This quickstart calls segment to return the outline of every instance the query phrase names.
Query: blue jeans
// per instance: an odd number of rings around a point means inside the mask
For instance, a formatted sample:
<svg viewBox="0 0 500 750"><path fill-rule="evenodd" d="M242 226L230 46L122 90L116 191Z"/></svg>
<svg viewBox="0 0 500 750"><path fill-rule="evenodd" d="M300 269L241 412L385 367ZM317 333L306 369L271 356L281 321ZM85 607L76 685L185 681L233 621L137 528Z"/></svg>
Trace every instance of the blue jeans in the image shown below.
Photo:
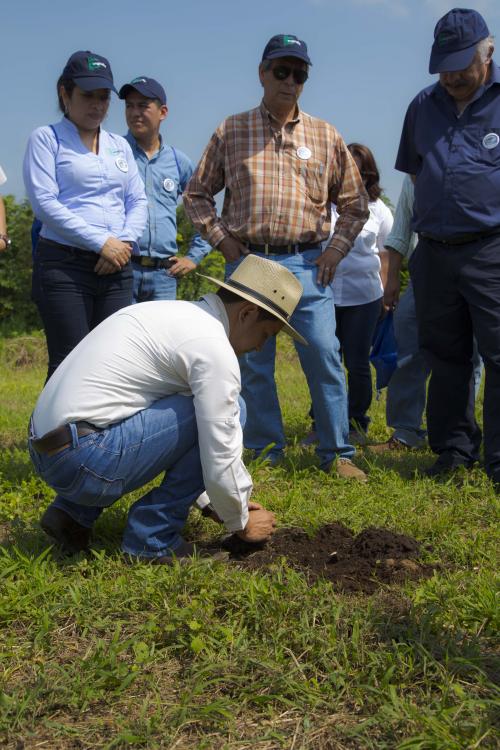
<svg viewBox="0 0 500 750"><path fill-rule="evenodd" d="M387 424L394 429L393 437L412 447L420 447L426 443L426 431L421 427L426 401L426 388L430 367L419 347L414 295L411 281L401 297L394 314L394 327L398 350L398 365L390 380L387 391L386 414ZM476 397L480 386L483 367L477 348L474 341L473 372Z"/></svg>
<svg viewBox="0 0 500 750"><path fill-rule="evenodd" d="M142 267L132 263L133 273L133 303L148 301L163 300L175 300L177 291L177 281L175 277L170 275L167 269L159 268L158 269Z"/></svg>
<svg viewBox="0 0 500 750"><path fill-rule="evenodd" d="M290 255L259 255L281 264L294 274L305 290L289 323L310 342L308 346L294 342L309 388L314 412L319 443L316 451L323 469L337 456L348 458L355 453L354 447L348 443L348 416L346 382L340 357L338 340L333 333L336 327L333 294L330 285L325 288L316 283L317 267L314 262L322 251L318 249ZM258 455L270 445L274 443L269 455L272 461L281 455L285 446L285 438L274 373L276 345L275 338L270 338L260 352L249 353L240 358L242 382L242 395L247 405L247 419L244 431L244 444ZM241 260L226 265L226 277L230 275Z"/></svg>
<svg viewBox="0 0 500 750"><path fill-rule="evenodd" d="M171 395L157 401L149 407L124 420L105 429L79 438L75 426L71 425L73 441L71 446L52 456L37 453L29 443L30 454L37 473L58 493L52 505L63 510L79 523L88 528L92 527L104 508L110 506L123 495L145 485L163 471L167 472L160 485L151 490L132 505L129 511L122 547L123 551L132 555L153 558L174 552L183 542L181 533L191 507L204 488L199 452L197 426L192 396ZM245 415L244 404L240 401L240 417L243 423Z"/></svg>
<svg viewBox="0 0 500 750"><path fill-rule="evenodd" d="M38 242L34 258L32 284L32 297L37 306L43 323L47 344L49 362L47 380L57 367L79 342L98 324L118 310L132 303L132 271L130 262L120 271L107 275L99 275L93 270L100 256L94 253L46 241L41 237Z"/></svg>

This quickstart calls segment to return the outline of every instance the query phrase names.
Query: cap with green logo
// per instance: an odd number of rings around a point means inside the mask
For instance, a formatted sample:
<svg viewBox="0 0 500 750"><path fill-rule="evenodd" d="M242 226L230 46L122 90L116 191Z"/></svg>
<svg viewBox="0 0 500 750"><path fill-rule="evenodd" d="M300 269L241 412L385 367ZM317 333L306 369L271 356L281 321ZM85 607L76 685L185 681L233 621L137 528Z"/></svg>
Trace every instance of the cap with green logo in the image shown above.
<svg viewBox="0 0 500 750"><path fill-rule="evenodd" d="M434 42L432 48L429 65L429 73L453 72L465 69L471 64L475 54L477 43L490 35L487 25L483 18L477 11L470 9L454 8L442 17L437 23L434 33Z"/></svg>
<svg viewBox="0 0 500 750"><path fill-rule="evenodd" d="M262 55L262 61L272 59L283 57L296 57L304 61L309 65L313 65L308 55L307 47L306 43L294 35L286 34L279 34L272 37L267 44Z"/></svg>
<svg viewBox="0 0 500 750"><path fill-rule="evenodd" d="M152 78L145 76L141 76L133 78L129 83L122 86L119 92L119 99L125 99L130 92L134 90L138 91L143 96L160 101L161 105L166 105L167 101L165 90L159 82Z"/></svg>
<svg viewBox="0 0 500 750"><path fill-rule="evenodd" d="M75 84L85 91L92 91L98 89L110 89L116 92L114 85L112 71L108 60L102 56L87 50L88 51L78 51L71 55L67 62L62 74L63 78L73 80Z"/></svg>

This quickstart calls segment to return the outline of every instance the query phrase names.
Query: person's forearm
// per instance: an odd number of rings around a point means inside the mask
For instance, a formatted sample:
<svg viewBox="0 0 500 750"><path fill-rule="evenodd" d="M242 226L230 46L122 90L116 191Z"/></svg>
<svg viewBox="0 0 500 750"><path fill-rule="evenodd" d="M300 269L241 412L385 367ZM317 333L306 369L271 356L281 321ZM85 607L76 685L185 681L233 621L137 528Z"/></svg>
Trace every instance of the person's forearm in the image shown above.
<svg viewBox="0 0 500 750"><path fill-rule="evenodd" d="M334 233L328 243L327 248L333 248L338 249L339 253L345 256L350 250L356 238L362 229L369 216L368 203L365 195L362 194L343 202L341 206L337 205L337 209L339 216L335 225Z"/></svg>
<svg viewBox="0 0 500 750"><path fill-rule="evenodd" d="M191 259L197 266L209 252L210 253L212 249L211 245L204 240L197 231L193 236L190 245L189 250L185 256Z"/></svg>
<svg viewBox="0 0 500 750"><path fill-rule="evenodd" d="M395 250L391 247L386 246L385 251L383 254L386 255L386 282L388 278L399 278L399 274L400 275L403 257L401 253Z"/></svg>
<svg viewBox="0 0 500 750"><path fill-rule="evenodd" d="M0 234L7 234L6 218L5 207L3 199L0 196Z"/></svg>
<svg viewBox="0 0 500 750"><path fill-rule="evenodd" d="M385 288L387 282L389 265L389 255L388 251L384 249L380 253L380 262L381 264L380 275L383 288Z"/></svg>
<svg viewBox="0 0 500 750"><path fill-rule="evenodd" d="M197 185L193 181L192 189L185 192L183 196L184 208L189 219L201 237L212 247L216 247L230 234L217 214L214 199L200 190L196 190Z"/></svg>

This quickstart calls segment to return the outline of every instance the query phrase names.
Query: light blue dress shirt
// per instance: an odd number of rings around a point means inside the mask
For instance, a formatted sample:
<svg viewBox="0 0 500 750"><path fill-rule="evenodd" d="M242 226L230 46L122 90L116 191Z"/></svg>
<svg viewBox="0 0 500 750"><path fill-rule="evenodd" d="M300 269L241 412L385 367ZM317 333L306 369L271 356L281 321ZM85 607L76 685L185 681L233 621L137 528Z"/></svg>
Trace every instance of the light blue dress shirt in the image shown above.
<svg viewBox="0 0 500 750"><path fill-rule="evenodd" d="M414 198L414 186L410 175L406 175L404 179L395 214L392 229L385 241L385 246L393 249L408 259L411 255L415 246L415 237L411 225L413 212Z"/></svg>
<svg viewBox="0 0 500 750"><path fill-rule="evenodd" d="M76 126L64 117L58 124L38 128L30 135L24 159L23 174L26 191L35 215L43 224L39 235L46 239L98 253L109 237L136 243L142 233L147 219L147 201L141 179L129 145L123 137L109 133L101 128L99 138L99 154L93 154L82 142Z"/></svg>
<svg viewBox="0 0 500 750"><path fill-rule="evenodd" d="M144 184L148 202L148 220L144 231L139 241L140 255L163 258L177 253L177 223L176 212L178 200L185 188L194 170L193 164L187 155L161 141L160 150L150 158L138 145L130 131L126 137L137 163L138 169ZM196 232L191 242L187 257L197 264L211 251L211 246Z"/></svg>

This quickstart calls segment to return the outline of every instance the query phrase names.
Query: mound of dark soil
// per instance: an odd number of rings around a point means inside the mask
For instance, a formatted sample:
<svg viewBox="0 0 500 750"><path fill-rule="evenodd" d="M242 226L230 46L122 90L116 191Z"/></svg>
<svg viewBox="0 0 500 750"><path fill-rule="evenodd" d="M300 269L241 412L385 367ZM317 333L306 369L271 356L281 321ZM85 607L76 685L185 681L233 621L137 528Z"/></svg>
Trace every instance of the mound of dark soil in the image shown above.
<svg viewBox="0 0 500 750"><path fill-rule="evenodd" d="M312 537L300 528L279 528L268 544L258 547L245 543L236 536L229 536L223 542L224 548L230 552L230 559L249 569L265 568L284 557L290 566L306 573L311 580L326 578L342 591L371 593L383 583L401 583L408 579L414 580L432 575L432 567L419 562L420 544L413 538L381 528L368 528L357 535L340 523L323 525Z"/></svg>

